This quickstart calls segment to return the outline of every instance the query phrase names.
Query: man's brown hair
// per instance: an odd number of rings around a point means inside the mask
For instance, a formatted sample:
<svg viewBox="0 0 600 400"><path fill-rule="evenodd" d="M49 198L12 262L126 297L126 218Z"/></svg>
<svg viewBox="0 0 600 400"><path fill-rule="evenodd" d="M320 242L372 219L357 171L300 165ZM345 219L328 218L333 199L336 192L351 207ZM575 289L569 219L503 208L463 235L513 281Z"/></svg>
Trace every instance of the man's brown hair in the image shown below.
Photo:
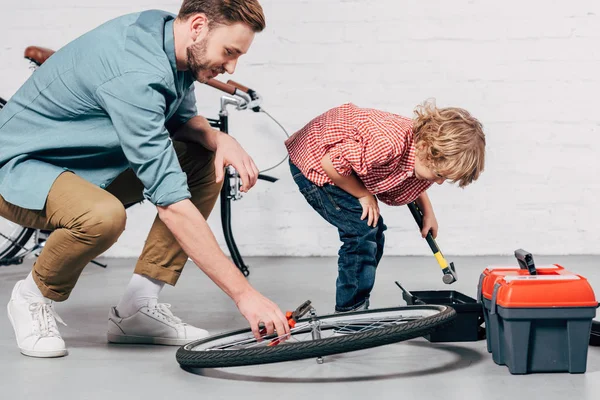
<svg viewBox="0 0 600 400"><path fill-rule="evenodd" d="M256 33L261 32L266 26L263 10L257 0L184 0L179 12L177 18L184 21L194 14L202 13L206 15L210 25L215 24L230 25L236 23L243 23L250 27Z"/></svg>

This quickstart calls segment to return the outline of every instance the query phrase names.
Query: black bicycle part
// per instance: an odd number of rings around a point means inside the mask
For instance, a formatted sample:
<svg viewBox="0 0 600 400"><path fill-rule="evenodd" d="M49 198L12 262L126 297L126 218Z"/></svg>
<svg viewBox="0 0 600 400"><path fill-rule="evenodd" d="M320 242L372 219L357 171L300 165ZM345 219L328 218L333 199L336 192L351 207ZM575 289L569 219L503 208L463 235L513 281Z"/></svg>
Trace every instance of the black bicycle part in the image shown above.
<svg viewBox="0 0 600 400"><path fill-rule="evenodd" d="M176 354L176 358L181 367L185 369L202 368L215 368L263 364L321 357L329 355L361 350L408 340L427 335L453 321L456 317L456 312L452 307L432 305L416 305L383 309L378 309L316 317L321 321L328 318L341 318L345 316L374 313L423 309L433 309L440 310L437 314L413 320L400 324L387 326L363 332L358 331L354 333L302 342L294 342L290 339L283 344L237 350L220 350L194 351L193 349L203 344L230 336L243 335L251 331L246 329L225 333L189 343L179 348ZM298 320L298 324L311 319L309 318Z"/></svg>
<svg viewBox="0 0 600 400"><path fill-rule="evenodd" d="M240 253L234 238L231 226L231 203L232 198L229 192L231 176L227 171L224 176L223 186L221 192L221 222L227 246L231 254L233 260L238 269L247 277L250 272ZM13 256L20 251L27 242L33 233L35 229L25 228L24 232L28 235L23 243L25 236L20 235L19 239L14 247L10 248L10 253L3 257L0 254L0 261L14 261ZM211 126L216 128L228 135L228 115L220 115L218 119L208 119ZM270 182L275 182L279 179L263 174L259 174L258 179ZM0 110L6 104L5 100L0 97ZM106 265L92 260L93 263L106 269ZM257 94L253 91L249 94L252 99L256 98ZM256 112L261 111L259 106L252 108ZM127 208L133 204L125 206Z"/></svg>
<svg viewBox="0 0 600 400"><path fill-rule="evenodd" d="M248 89L247 94L250 96L251 100L257 100L258 96L256 92L252 89ZM252 111L256 112L260 112L261 110L260 106L256 106L252 108Z"/></svg>
<svg viewBox="0 0 600 400"><path fill-rule="evenodd" d="M221 213L221 224L225 240L233 261L236 266L242 273L245 277L249 276L250 272L248 267L243 260L234 239L231 224L231 200L232 198L229 192L230 188L230 181L232 177L226 168L223 180L220 197ZM228 134L228 115L220 115L219 119L208 119L211 126L218 129L222 132Z"/></svg>
<svg viewBox="0 0 600 400"><path fill-rule="evenodd" d="M9 247L2 253L0 253L0 266L19 265L23 263L23 257L17 255L22 250L26 250L25 246L36 231L36 229L23 227L17 238L12 240L13 245ZM42 237L45 239L38 239L38 243L33 244L37 245L46 240L45 237L49 236L52 232L52 230L38 230L39 234L38 237ZM90 262L103 268L107 268L107 264L103 264L92 259ZM126 209L134 205L142 203L143 201L136 202L124 205Z"/></svg>
<svg viewBox="0 0 600 400"><path fill-rule="evenodd" d="M259 180L263 180L274 183L274 182L278 181L278 178L275 178L267 175L261 174L259 174L258 177Z"/></svg>
<svg viewBox="0 0 600 400"><path fill-rule="evenodd" d="M0 265L4 266L16 264L21 264L23 260L19 257L15 257L24 247L30 239L35 231L35 229L23 227L21 231L16 238L11 240L13 245L7 248L0 256Z"/></svg>

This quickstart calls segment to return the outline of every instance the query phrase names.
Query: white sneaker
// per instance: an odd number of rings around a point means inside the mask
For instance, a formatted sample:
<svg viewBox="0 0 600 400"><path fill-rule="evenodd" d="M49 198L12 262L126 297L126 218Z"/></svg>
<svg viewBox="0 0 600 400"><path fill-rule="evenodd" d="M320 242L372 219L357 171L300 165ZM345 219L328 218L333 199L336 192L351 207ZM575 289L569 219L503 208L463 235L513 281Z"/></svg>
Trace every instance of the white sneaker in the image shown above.
<svg viewBox="0 0 600 400"><path fill-rule="evenodd" d="M195 340L202 339L208 337L209 333L205 330L183 323L182 320L174 316L170 310L170 304L159 303L154 306L140 308L136 313L129 317L125 318L120 317L115 307L110 308L108 323L108 332L107 337L109 342L116 343L143 344L155 344L181 346Z"/></svg>
<svg viewBox="0 0 600 400"><path fill-rule="evenodd" d="M13 289L10 301L7 306L8 316L14 330L18 346L22 354L33 357L39 357L43 358L52 357L59 357L67 355L67 350L64 342L57 328L56 321L66 325L58 315L54 309L52 301L44 298L34 302L29 302L20 298L18 294L23 281L19 281Z"/></svg>

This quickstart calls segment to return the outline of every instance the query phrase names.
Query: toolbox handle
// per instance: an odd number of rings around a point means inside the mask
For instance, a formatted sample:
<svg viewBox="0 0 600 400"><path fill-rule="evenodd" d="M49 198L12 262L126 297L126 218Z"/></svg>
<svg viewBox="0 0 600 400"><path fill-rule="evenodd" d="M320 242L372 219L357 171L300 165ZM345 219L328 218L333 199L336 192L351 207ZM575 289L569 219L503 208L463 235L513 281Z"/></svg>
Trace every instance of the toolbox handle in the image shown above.
<svg viewBox="0 0 600 400"><path fill-rule="evenodd" d="M397 281L395 281L395 283L402 291L404 293L412 299L413 304L418 305L426 305L426 303L417 297L412 294L411 292L406 289Z"/></svg>
<svg viewBox="0 0 600 400"><path fill-rule="evenodd" d="M498 291L501 286L501 284L500 283L496 283L494 286L493 293L491 301L490 310L490 314L496 314L496 307L497 295Z"/></svg>
<svg viewBox="0 0 600 400"><path fill-rule="evenodd" d="M529 271L530 275L535 275L537 274L532 254L523 249L517 249L514 253L521 268Z"/></svg>
<svg viewBox="0 0 600 400"><path fill-rule="evenodd" d="M480 276L480 277L477 290L477 302L479 303L483 303L483 292L482 294L483 286L483 282L485 278L486 275L482 273Z"/></svg>

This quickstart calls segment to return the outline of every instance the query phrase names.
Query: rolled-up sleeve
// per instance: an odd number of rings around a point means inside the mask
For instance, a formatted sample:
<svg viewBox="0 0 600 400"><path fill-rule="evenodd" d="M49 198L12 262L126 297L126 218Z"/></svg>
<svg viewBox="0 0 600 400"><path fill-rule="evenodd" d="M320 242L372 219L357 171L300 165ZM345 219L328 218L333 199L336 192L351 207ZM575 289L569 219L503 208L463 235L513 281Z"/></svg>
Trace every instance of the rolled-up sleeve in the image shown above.
<svg viewBox="0 0 600 400"><path fill-rule="evenodd" d="M165 124L165 116L166 101L163 93L167 85L161 76L134 72L121 75L103 84L95 90L99 102L109 116L114 126L124 153L131 167L144 186L144 197L153 204L160 206L166 206L191 197L188 186L186 174L182 170Z"/></svg>

